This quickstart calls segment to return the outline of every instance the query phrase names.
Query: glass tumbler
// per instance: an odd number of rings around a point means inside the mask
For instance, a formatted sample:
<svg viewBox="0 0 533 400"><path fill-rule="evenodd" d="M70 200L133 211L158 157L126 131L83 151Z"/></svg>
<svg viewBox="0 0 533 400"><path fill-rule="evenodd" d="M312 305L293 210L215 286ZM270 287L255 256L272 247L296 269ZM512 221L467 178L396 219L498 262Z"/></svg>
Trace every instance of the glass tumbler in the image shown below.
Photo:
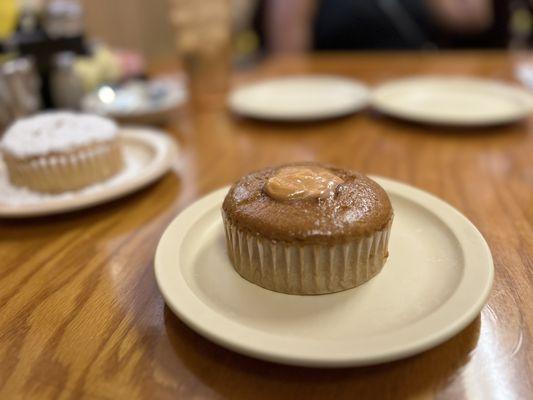
<svg viewBox="0 0 533 400"><path fill-rule="evenodd" d="M229 84L231 55L231 0L169 0L171 8L171 19L174 30L176 46L184 67L187 79L190 99L194 107L209 108L223 106Z"/></svg>

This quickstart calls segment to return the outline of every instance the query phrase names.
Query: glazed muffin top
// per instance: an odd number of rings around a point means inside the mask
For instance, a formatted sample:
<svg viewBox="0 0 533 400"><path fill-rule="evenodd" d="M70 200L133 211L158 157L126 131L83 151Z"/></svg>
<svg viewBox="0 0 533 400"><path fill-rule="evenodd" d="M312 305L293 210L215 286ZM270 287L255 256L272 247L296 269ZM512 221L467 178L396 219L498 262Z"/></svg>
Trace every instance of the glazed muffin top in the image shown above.
<svg viewBox="0 0 533 400"><path fill-rule="evenodd" d="M23 158L44 155L59 152L64 152L95 143L105 142L117 138L118 127L112 120L94 115L68 112L47 112L18 120L7 129L0 143L0 150L9 153L12 157Z"/></svg>
<svg viewBox="0 0 533 400"><path fill-rule="evenodd" d="M385 228L393 214L390 201L385 191L375 182L362 174L330 166L313 163L296 163L265 169L245 176L232 186L223 203L223 211L228 219L239 228L262 235L273 240L290 241L300 241L306 243L338 243L369 234Z"/></svg>

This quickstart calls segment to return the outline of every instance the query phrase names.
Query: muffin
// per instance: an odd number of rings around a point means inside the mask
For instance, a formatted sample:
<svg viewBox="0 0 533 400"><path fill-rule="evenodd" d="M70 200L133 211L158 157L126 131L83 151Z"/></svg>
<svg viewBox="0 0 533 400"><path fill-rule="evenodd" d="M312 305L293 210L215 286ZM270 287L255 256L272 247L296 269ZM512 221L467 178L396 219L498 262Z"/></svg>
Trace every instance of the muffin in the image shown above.
<svg viewBox="0 0 533 400"><path fill-rule="evenodd" d="M222 210L229 259L237 272L246 280L270 290L290 294L321 294L337 292L355 287L369 280L380 272L388 256L388 242L393 216L391 204L386 192L375 182L362 174L338 168L312 163L297 163L262 170L243 177L231 187L223 203Z"/></svg>
<svg viewBox="0 0 533 400"><path fill-rule="evenodd" d="M0 142L0 148L10 181L13 185L44 193L58 193L80 189L105 180L117 174L124 167L117 126L113 121L98 116L65 112L51 112L37 115L19 120L8 129Z"/></svg>

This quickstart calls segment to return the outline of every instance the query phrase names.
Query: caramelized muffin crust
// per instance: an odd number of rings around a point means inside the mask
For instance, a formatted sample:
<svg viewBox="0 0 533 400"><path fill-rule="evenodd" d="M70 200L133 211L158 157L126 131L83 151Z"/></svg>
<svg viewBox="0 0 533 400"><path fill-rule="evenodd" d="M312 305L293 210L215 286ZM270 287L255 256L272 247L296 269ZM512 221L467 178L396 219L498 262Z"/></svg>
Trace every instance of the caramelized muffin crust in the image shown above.
<svg viewBox="0 0 533 400"><path fill-rule="evenodd" d="M384 229L389 223L393 214L390 201L385 191L375 182L362 174L317 163L296 163L263 170L247 175L233 185L225 199L222 207L226 217L241 229L258 234L270 239L279 241L334 244L341 243ZM327 197L313 197L283 201L270 196L265 189L268 180L277 174L280 169L299 166L326 169L339 178L339 182Z"/></svg>

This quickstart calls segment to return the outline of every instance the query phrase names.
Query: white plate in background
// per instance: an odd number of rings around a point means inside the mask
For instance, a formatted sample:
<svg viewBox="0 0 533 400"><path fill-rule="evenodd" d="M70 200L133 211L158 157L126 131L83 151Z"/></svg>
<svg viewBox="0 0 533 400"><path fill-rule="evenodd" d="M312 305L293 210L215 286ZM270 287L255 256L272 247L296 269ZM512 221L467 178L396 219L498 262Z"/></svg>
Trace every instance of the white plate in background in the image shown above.
<svg viewBox="0 0 533 400"><path fill-rule="evenodd" d="M160 178L169 169L174 158L177 154L177 145L163 132L142 128L120 128L120 134L126 167L117 175L103 182L78 191L59 194L40 194L12 186L7 177L7 172L0 157L0 218L22 218L57 214L89 207L119 198L142 188Z"/></svg>
<svg viewBox="0 0 533 400"><path fill-rule="evenodd" d="M368 88L356 80L334 76L320 75L303 75L264 80L237 88L230 93L228 101L230 109L237 114L258 119L278 121L311 121L342 116L355 112L365 107L368 101Z"/></svg>
<svg viewBox="0 0 533 400"><path fill-rule="evenodd" d="M466 77L427 76L401 79L388 82L376 87L372 92L370 101L372 106L379 111L398 118L429 124L463 126L487 126L513 122L528 116L533 109L533 97L523 89L500 81Z"/></svg>
<svg viewBox="0 0 533 400"><path fill-rule="evenodd" d="M221 189L199 200L182 212L168 227L160 240L155 257L155 272L158 285L167 304L180 319L203 336L225 347L256 358L293 365L324 367L337 367L375 364L407 357L438 345L459 332L475 319L487 299L493 281L493 264L490 251L481 234L461 213L443 201L427 193L404 184L383 178L374 178L389 193L395 214L389 246L390 256L381 273L362 286L338 293L314 296L289 295L270 291L246 281L235 272L228 260L220 209L228 188Z"/></svg>

